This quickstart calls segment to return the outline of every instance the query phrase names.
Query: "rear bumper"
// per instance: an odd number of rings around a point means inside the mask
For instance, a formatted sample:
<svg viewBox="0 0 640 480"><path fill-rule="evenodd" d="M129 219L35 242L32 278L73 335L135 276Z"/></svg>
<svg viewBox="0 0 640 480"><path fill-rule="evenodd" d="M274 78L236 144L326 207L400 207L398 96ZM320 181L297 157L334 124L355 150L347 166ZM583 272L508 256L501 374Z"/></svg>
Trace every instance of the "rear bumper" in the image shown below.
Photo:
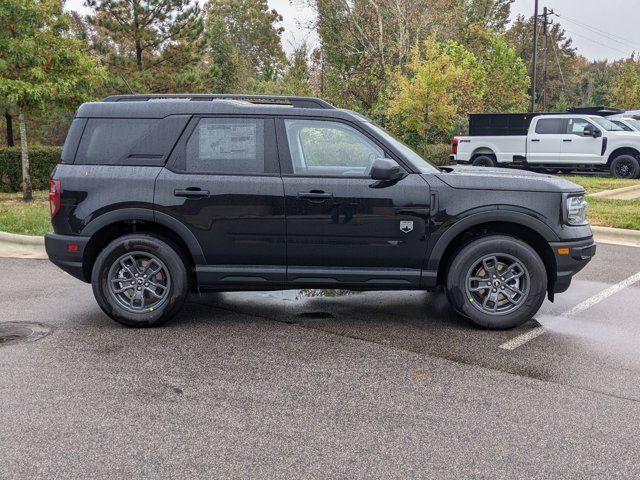
<svg viewBox="0 0 640 480"><path fill-rule="evenodd" d="M90 237L62 235L53 233L45 234L45 248L50 261L60 268L74 277L86 282L91 281L84 276L83 262L84 252Z"/></svg>
<svg viewBox="0 0 640 480"><path fill-rule="evenodd" d="M556 242L550 243L554 254L557 268L556 273L556 278L550 293L561 293L567 290L571 283L572 277L586 266L596 252L596 245L592 237L578 241L574 241Z"/></svg>

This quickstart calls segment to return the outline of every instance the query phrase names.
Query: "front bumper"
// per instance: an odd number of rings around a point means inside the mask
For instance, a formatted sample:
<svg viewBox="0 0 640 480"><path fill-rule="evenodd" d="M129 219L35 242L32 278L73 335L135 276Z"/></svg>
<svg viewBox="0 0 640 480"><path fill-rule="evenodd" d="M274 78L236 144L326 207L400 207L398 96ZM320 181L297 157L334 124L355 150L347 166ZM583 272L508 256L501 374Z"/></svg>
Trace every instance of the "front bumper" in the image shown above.
<svg viewBox="0 0 640 480"><path fill-rule="evenodd" d="M90 237L63 235L53 233L45 234L45 248L50 261L60 268L74 277L86 282L91 280L85 276L83 265L84 252Z"/></svg>
<svg viewBox="0 0 640 480"><path fill-rule="evenodd" d="M572 277L586 266L596 252L596 245L592 237L587 239L576 241L552 242L550 245L554 253L556 264L556 278L549 293L561 293L567 290L571 283Z"/></svg>

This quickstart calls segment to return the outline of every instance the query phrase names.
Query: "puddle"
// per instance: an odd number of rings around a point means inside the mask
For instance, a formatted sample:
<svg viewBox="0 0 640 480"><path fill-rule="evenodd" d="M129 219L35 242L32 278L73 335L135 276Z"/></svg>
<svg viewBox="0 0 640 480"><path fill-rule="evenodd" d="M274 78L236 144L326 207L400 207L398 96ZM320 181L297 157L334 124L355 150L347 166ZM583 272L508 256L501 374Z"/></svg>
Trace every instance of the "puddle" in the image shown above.
<svg viewBox="0 0 640 480"><path fill-rule="evenodd" d="M36 341L48 335L51 331L49 327L43 324L22 322L7 322L5 323L0 323L0 346L20 342L31 342Z"/></svg>

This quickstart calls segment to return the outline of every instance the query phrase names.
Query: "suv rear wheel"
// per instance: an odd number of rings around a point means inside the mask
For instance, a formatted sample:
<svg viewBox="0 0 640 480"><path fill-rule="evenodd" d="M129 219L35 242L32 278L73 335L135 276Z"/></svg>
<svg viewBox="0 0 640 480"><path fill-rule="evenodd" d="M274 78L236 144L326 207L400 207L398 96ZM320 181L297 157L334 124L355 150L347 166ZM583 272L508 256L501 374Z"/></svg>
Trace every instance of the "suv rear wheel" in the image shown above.
<svg viewBox="0 0 640 480"><path fill-rule="evenodd" d="M185 261L177 249L167 240L144 234L131 234L119 238L110 243L99 255L94 265L92 275L92 286L95 297L102 310L115 321L124 325L134 327L149 327L161 325L173 317L180 309L188 295L190 279Z"/></svg>
<svg viewBox="0 0 640 480"><path fill-rule="evenodd" d="M547 276L545 267L539 255L527 244L512 237L500 235L493 235L484 237L470 243L461 249L453 260L447 274L446 291L450 302L456 311L480 327L492 329L504 329L518 326L531 319L538 311L544 300L547 287Z"/></svg>

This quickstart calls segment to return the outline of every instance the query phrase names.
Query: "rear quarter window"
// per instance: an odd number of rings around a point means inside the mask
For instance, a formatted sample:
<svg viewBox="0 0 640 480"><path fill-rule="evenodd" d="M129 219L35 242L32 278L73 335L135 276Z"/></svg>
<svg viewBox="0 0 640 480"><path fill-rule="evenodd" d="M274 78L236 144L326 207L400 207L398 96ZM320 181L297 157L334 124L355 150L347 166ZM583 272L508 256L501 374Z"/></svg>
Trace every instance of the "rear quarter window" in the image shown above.
<svg viewBox="0 0 640 480"><path fill-rule="evenodd" d="M87 121L78 150L75 163L80 164L111 165L134 163L124 161L134 145L158 123L158 119L91 118Z"/></svg>

